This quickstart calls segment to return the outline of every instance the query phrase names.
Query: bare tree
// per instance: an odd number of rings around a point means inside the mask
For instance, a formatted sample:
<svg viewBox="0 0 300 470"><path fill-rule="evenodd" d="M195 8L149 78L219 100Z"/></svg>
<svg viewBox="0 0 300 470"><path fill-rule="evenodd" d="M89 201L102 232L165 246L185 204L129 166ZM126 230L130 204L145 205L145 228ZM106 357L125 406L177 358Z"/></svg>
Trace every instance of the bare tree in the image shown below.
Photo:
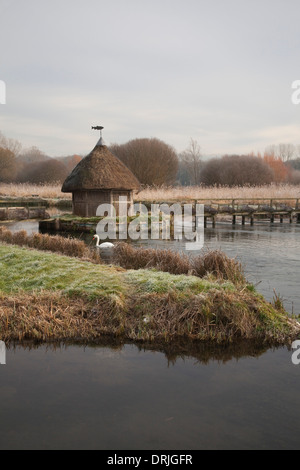
<svg viewBox="0 0 300 470"><path fill-rule="evenodd" d="M180 159L186 166L188 172L190 176L191 183L194 185L200 184L201 178L202 159L201 148L197 141L191 138L189 147L184 151L180 155Z"/></svg>
<svg viewBox="0 0 300 470"><path fill-rule="evenodd" d="M283 161L288 161L292 159L295 152L295 146L292 144L290 144L280 143L278 147L279 156L282 160Z"/></svg>
<svg viewBox="0 0 300 470"><path fill-rule="evenodd" d="M281 143L277 145L271 145L265 148L265 154L269 154L267 155L272 156L275 158L280 158L283 162L291 160L299 151L298 146L297 147L292 144L288 143Z"/></svg>
<svg viewBox="0 0 300 470"><path fill-rule="evenodd" d="M9 150L17 157L21 151L22 147L21 143L17 140L10 138L5 137L1 131L0 132L0 146L1 148Z"/></svg>
<svg viewBox="0 0 300 470"><path fill-rule="evenodd" d="M32 163L36 162L43 161L50 159L46 154L37 147L36 146L32 146L32 147L25 149L18 157L18 161L24 163Z"/></svg>

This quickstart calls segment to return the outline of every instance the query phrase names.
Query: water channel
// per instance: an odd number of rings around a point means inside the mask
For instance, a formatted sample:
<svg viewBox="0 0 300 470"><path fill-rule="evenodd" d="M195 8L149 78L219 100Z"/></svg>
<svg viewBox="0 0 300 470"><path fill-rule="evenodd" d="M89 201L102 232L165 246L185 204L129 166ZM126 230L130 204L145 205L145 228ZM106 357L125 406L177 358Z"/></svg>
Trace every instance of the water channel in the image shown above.
<svg viewBox="0 0 300 470"><path fill-rule="evenodd" d="M288 347L270 348L245 344L221 349L216 347L172 348L142 348L132 344L109 344L95 346L62 345L57 347L46 345L32 348L29 344L7 349L6 365L0 366L0 449L100 449L107 450L138 449L299 449L300 417L300 367L291 362L292 351ZM268 300L272 300L275 292L283 298L286 309L291 313L300 313L299 279L300 275L300 226L295 224L260 224L253 226L219 224L214 228L205 228L205 247L221 249L244 264L247 277ZM153 246L184 251L184 243L176 241L155 241ZM38 224L32 220L9 226L13 230L26 229L30 234L38 230ZM85 235L86 243L92 243L92 235ZM151 241L144 241L136 243L151 245Z"/></svg>

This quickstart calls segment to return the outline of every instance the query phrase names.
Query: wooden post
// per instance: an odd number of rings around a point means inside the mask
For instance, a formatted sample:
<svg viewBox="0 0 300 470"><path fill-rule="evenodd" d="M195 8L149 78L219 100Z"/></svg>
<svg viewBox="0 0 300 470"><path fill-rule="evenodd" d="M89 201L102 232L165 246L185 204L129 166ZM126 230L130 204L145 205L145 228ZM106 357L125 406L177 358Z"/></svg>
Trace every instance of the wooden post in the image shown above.
<svg viewBox="0 0 300 470"><path fill-rule="evenodd" d="M255 225L254 224L254 218L255 217L251 216L250 221L251 226Z"/></svg>
<svg viewBox="0 0 300 470"><path fill-rule="evenodd" d="M208 227L207 226L207 218L205 215L204 220L204 228Z"/></svg>
<svg viewBox="0 0 300 470"><path fill-rule="evenodd" d="M283 215L280 215L280 223L283 223Z"/></svg>
<svg viewBox="0 0 300 470"><path fill-rule="evenodd" d="M245 216L242 216L242 225L245 225Z"/></svg>
<svg viewBox="0 0 300 470"><path fill-rule="evenodd" d="M212 225L214 229L216 225L216 220L215 216L212 216Z"/></svg>
<svg viewBox="0 0 300 470"><path fill-rule="evenodd" d="M233 225L237 224L236 223L236 215L233 215L232 222Z"/></svg>

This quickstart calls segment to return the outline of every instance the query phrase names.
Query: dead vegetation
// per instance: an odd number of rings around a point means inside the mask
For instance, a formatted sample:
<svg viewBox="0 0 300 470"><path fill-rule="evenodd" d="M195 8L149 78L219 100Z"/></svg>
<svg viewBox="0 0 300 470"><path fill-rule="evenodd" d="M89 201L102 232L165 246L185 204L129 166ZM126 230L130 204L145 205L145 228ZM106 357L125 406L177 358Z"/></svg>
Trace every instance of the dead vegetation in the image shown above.
<svg viewBox="0 0 300 470"><path fill-rule="evenodd" d="M166 249L162 250L158 250L150 248L140 248L136 249L127 243L121 242L114 247L113 262L126 269L145 269L154 268L160 271L176 274L194 275L203 278L209 274L220 280L228 280L236 284L246 282L243 268L240 262L235 259L229 258L226 254L219 250L207 250L197 256L190 257L185 254Z"/></svg>
<svg viewBox="0 0 300 470"><path fill-rule="evenodd" d="M235 199L239 198L252 200L254 198L263 198L267 199L274 198L300 198L300 192L299 185L293 185L284 183L278 184L274 184L259 186L248 186L250 185L232 187L226 186L163 186L153 186L145 187L138 193L134 197L135 201L180 201L200 199ZM72 193L61 193L61 184L43 185L32 184L0 183L0 196L19 198L37 196L44 198L72 199Z"/></svg>
<svg viewBox="0 0 300 470"><path fill-rule="evenodd" d="M96 251L91 249L81 240L56 235L52 235L37 233L30 235L24 230L13 233L4 226L0 226L0 241L10 244L14 244L20 246L25 246L44 251L50 251L59 253L73 257L84 258L92 262L101 263L101 259L99 253Z"/></svg>
<svg viewBox="0 0 300 470"><path fill-rule="evenodd" d="M138 193L135 199L141 201L170 201L203 200L216 200L214 199L225 200L242 199L250 201L257 198L266 199L300 198L300 190L299 185L293 185L284 183L278 184L273 183L268 185L256 186L245 185L241 186L235 186L231 187L227 186L176 186L146 187Z"/></svg>
<svg viewBox="0 0 300 470"><path fill-rule="evenodd" d="M169 342L175 340L196 340L220 343L228 343L241 340L258 340L275 344L282 344L299 335L300 325L277 311L260 297L254 298L250 293L228 292L224 290L212 290L206 295L196 294L188 298L181 297L178 293L137 295L132 293L120 302L113 296L98 298L92 300L84 296L68 296L60 291L45 291L2 296L0 304L0 328L2 340L7 342L31 340L39 342L61 341L94 342L100 341L108 335L116 338L138 342Z"/></svg>
<svg viewBox="0 0 300 470"><path fill-rule="evenodd" d="M270 304L249 285L245 282L231 282L228 278L233 266L219 263L218 267L213 263L208 265L210 271L202 278L186 274L176 275L151 269L124 270L112 265L90 263L86 260L2 244L0 248L0 325L1 339L6 342L31 340L40 342L63 341L97 342L107 335L125 340L153 342L169 342L175 340L197 340L224 343L245 339L282 343L299 336L300 324L289 316L278 303Z"/></svg>
<svg viewBox="0 0 300 470"><path fill-rule="evenodd" d="M208 250L199 255L194 257L190 257L186 254L167 249L161 250L149 248L135 248L129 244L124 242L120 242L115 245L113 252L112 263L128 270L151 269L178 275L182 274L189 275L193 275L202 278L210 274L221 280L228 280L234 283L245 283L246 281L241 263L234 259L229 258L227 255L219 250ZM14 233L0 225L0 241L10 244L59 253L66 256L75 257L96 263L102 263L103 261L98 251L87 246L84 241L57 235L52 235L37 233L29 236L25 230Z"/></svg>

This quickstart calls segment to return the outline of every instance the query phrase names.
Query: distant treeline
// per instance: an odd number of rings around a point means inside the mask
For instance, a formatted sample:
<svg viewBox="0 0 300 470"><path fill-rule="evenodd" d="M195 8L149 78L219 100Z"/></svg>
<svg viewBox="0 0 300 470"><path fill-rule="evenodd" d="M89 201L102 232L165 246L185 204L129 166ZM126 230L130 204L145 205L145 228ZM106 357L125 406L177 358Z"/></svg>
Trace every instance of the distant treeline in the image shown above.
<svg viewBox="0 0 300 470"><path fill-rule="evenodd" d="M263 185L273 183L283 183L300 184L300 146L295 146L291 144L282 144L266 148L264 154L228 155L208 159L204 161L200 146L197 141L191 139L188 149L178 154L172 146L156 138L141 138L132 140L123 144L113 144L109 147L110 151L126 164L139 180L141 184L147 186L176 185L191 186L195 185L216 186ZM83 156L76 154L62 157L52 158L36 147L22 150L22 146L17 140L6 138L0 131L0 182L6 182L43 184L62 183L75 166L79 163Z"/></svg>

